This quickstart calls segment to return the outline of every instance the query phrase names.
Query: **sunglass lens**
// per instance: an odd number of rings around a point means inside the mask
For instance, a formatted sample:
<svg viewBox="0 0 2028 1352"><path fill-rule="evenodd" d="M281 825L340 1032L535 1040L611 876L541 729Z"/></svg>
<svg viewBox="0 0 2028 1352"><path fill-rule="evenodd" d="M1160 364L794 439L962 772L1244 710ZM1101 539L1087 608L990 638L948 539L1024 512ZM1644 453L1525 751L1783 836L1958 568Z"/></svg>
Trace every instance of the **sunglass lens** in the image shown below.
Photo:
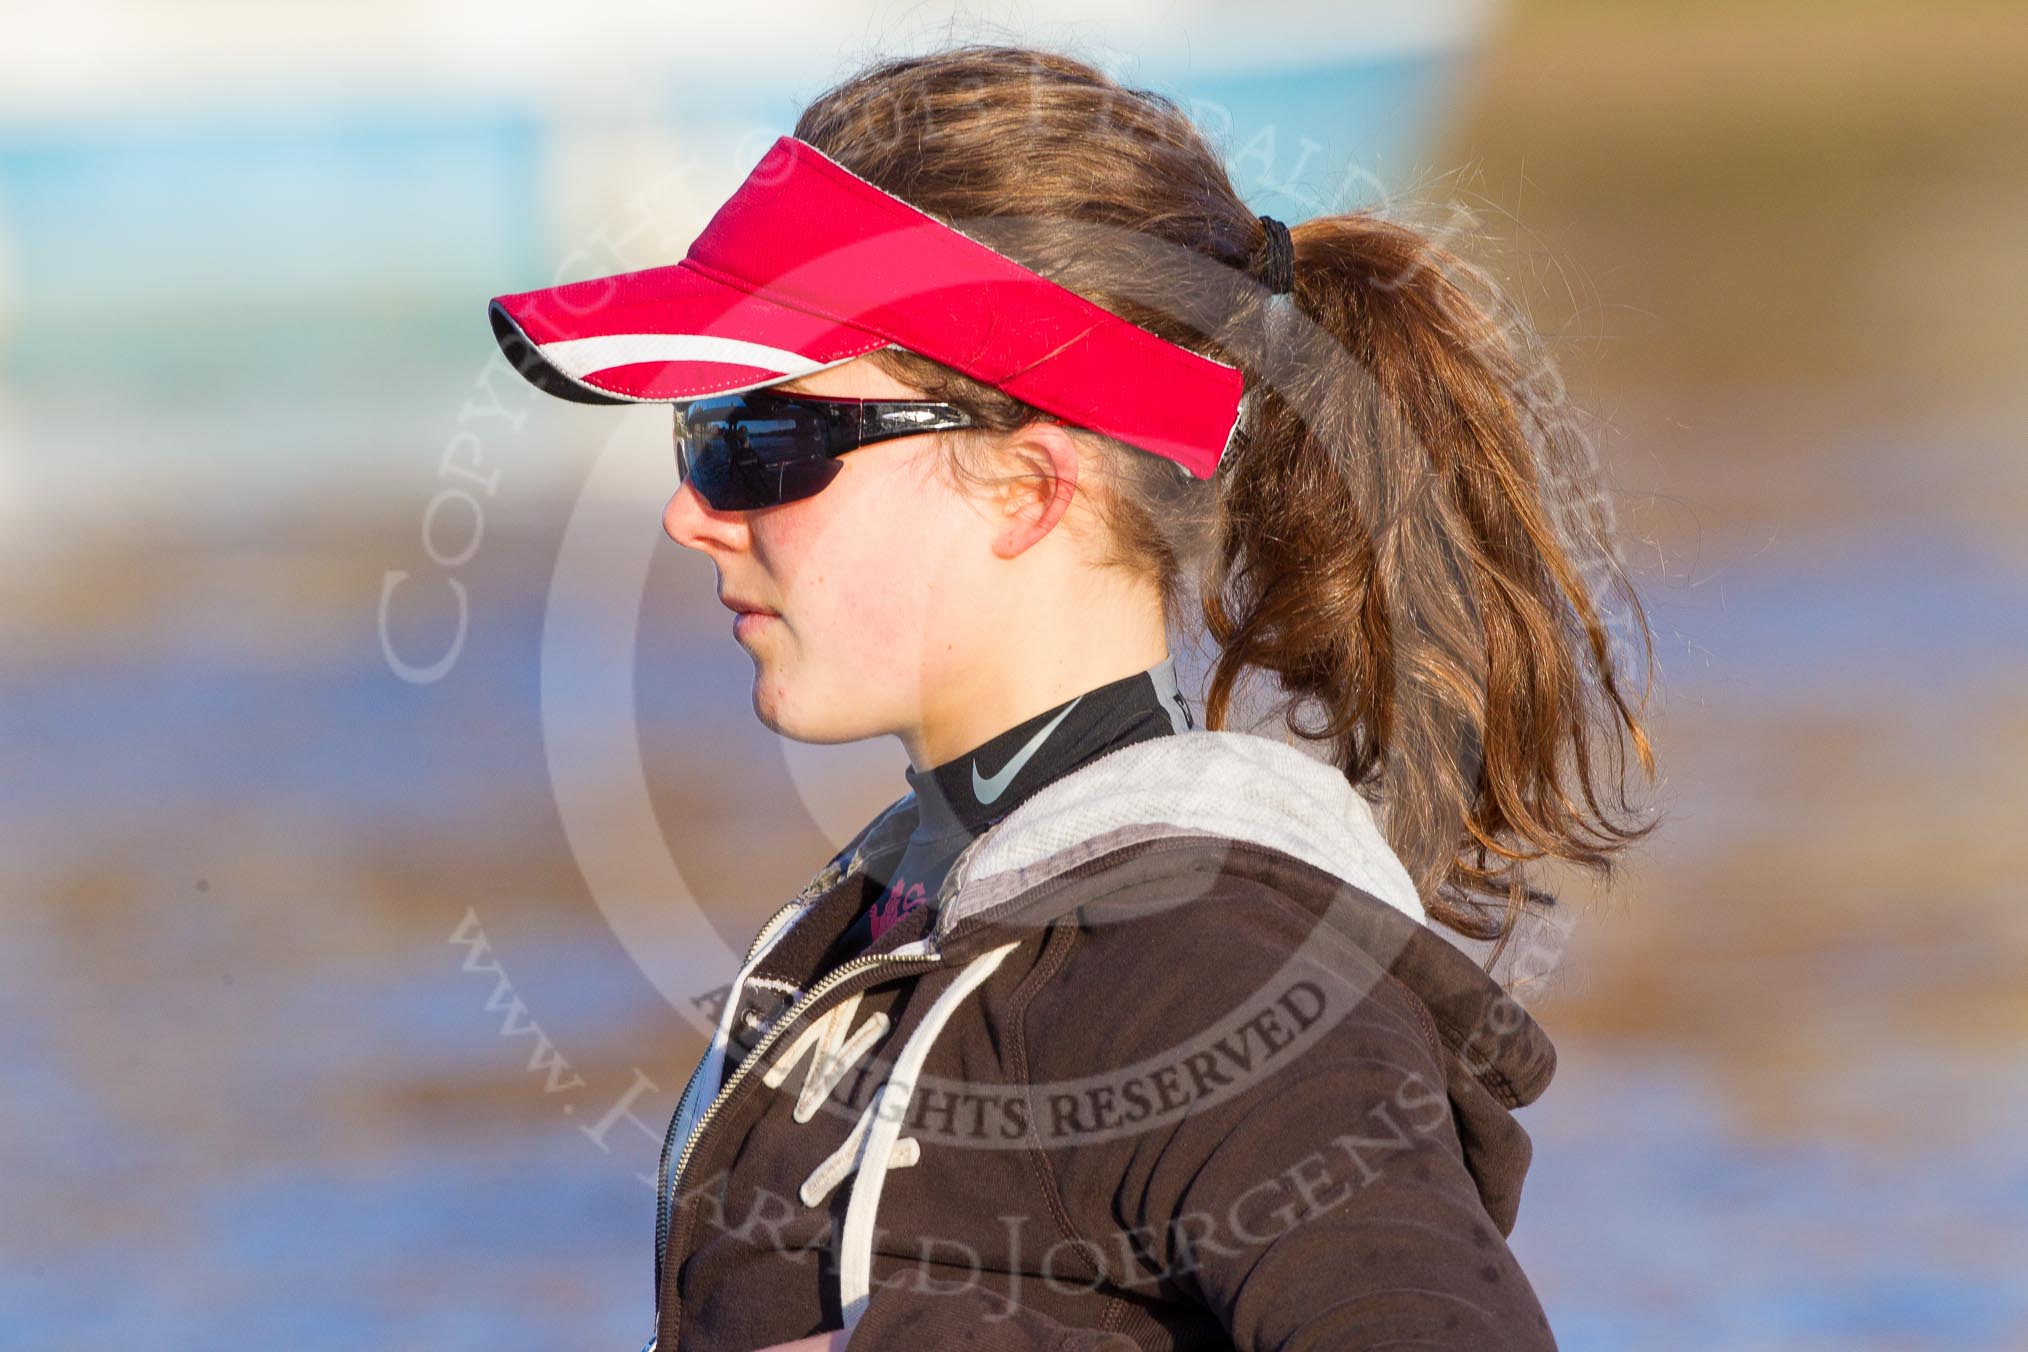
<svg viewBox="0 0 2028 1352"><path fill-rule="evenodd" d="M842 466L826 453L826 432L815 418L794 408L730 398L701 401L678 411L676 432L679 466L714 510L749 510L791 502L814 495L834 479Z"/></svg>

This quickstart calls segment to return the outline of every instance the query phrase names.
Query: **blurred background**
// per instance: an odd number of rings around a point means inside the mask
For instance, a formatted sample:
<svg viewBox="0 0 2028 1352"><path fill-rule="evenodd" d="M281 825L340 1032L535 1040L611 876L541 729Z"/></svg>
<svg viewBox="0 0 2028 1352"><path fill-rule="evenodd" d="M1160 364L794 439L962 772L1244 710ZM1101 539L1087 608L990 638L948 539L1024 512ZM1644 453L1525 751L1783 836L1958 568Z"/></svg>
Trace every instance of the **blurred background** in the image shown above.
<svg viewBox="0 0 2028 1352"><path fill-rule="evenodd" d="M542 401L499 365L481 311L491 294L670 261L802 102L870 57L963 38L1056 44L1179 98L1224 145L1250 201L1286 219L1379 204L1442 222L1528 304L1599 436L1631 563L1658 631L1662 833L1611 894L1578 891L1564 960L1531 1004L1560 1047L1557 1081L1522 1117L1538 1151L1513 1241L1566 1348L2028 1348L2028 911L2021 906L2028 727L2026 269L2028 9L1983 1L1630 5L1591 0L1285 3L778 4L710 11L633 3L271 6L188 0L0 9L0 1087L0 1347L635 1348L650 1331L652 1176L661 1131L700 1045L694 996L844 836L902 789L900 748L784 746L748 715L749 660L725 634L708 564L662 539L667 417Z"/></svg>

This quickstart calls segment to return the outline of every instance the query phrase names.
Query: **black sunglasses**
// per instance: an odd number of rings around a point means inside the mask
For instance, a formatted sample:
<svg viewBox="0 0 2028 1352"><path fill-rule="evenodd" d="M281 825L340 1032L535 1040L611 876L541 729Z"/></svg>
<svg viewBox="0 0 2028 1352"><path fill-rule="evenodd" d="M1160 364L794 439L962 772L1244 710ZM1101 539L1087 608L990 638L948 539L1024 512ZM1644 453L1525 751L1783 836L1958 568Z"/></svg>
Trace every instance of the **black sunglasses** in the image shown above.
<svg viewBox="0 0 2028 1352"><path fill-rule="evenodd" d="M724 511L764 508L807 498L823 490L842 469L837 457L864 445L918 433L972 427L973 421L961 410L947 403L786 395L765 389L686 401L675 406L675 449L679 471L714 509Z"/></svg>

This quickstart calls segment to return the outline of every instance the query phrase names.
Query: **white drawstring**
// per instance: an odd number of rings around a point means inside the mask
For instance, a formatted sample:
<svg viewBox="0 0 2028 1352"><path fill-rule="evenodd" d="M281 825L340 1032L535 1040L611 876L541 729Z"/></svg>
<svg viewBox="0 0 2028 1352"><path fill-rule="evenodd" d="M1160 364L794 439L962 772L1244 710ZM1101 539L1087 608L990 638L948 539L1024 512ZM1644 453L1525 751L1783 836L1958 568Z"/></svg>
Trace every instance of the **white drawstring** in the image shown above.
<svg viewBox="0 0 2028 1352"><path fill-rule="evenodd" d="M806 1205L817 1206L843 1178L857 1170L840 1242L839 1287L845 1330L855 1327L869 1299L872 1233L887 1170L915 1165L921 1153L917 1140L899 1136L916 1080L937 1037L962 1000L990 976L1020 942L1013 941L988 951L971 960L933 1002L922 1023L912 1032L875 1100L863 1111L846 1141L812 1172L798 1192ZM773 1059L761 1078L766 1086L777 1089L805 1054L816 1053L792 1114L797 1122L807 1122L847 1071L889 1029L887 1015L876 1012L858 1029L847 1032L863 998L857 993L816 1020ZM687 1141L704 1104L716 1097L724 1049L729 1043L733 1012L746 979L765 953L757 953L735 978L694 1096L684 1106L679 1138ZM642 1352L656 1352L653 1337Z"/></svg>
<svg viewBox="0 0 2028 1352"><path fill-rule="evenodd" d="M915 1147L915 1140L901 1141L900 1131L914 1087L933 1043L962 1000L991 975L1020 942L1016 940L990 950L973 959L939 995L919 1027L910 1035L874 1103L867 1110L854 1134L864 1130L864 1147L857 1179L853 1185L840 1242L839 1292L845 1330L851 1330L862 1316L869 1298L872 1237L886 1171L896 1162L897 1146ZM905 1150L908 1163L915 1159L915 1151Z"/></svg>

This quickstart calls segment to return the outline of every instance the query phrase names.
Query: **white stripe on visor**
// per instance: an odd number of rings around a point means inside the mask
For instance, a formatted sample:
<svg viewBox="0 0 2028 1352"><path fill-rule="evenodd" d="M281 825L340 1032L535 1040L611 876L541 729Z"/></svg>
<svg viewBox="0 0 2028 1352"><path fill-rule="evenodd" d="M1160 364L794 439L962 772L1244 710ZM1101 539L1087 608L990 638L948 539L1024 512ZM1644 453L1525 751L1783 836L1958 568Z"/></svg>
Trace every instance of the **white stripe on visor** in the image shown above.
<svg viewBox="0 0 2028 1352"><path fill-rule="evenodd" d="M807 373L826 365L794 352L737 339L696 335L668 334L619 334L570 339L539 345L539 354L564 374L580 379L600 370L641 362L672 361L703 361L756 367L792 376Z"/></svg>

